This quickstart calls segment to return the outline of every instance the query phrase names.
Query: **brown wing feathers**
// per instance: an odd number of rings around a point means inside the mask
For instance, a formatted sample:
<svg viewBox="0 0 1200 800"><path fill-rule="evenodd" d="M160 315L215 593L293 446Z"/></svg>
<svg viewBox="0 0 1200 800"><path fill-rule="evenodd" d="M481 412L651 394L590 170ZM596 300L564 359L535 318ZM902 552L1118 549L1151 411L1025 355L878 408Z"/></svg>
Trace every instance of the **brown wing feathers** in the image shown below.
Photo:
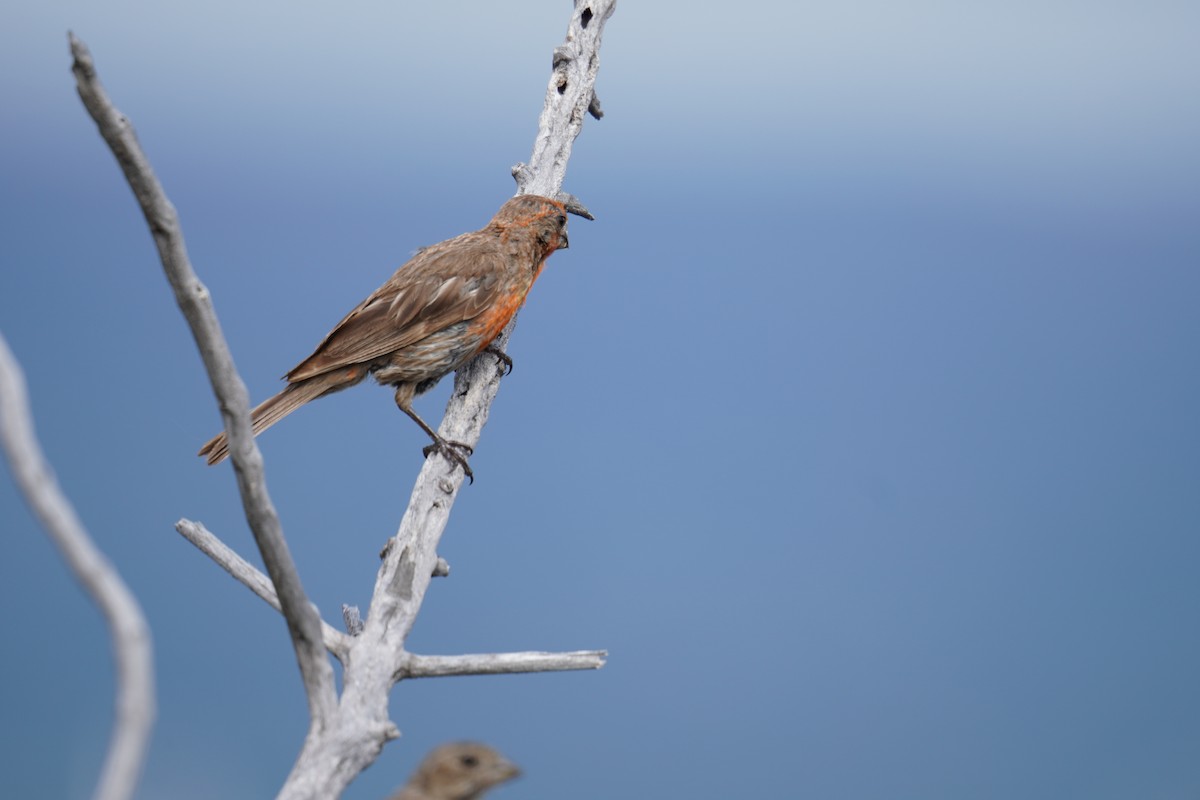
<svg viewBox="0 0 1200 800"><path fill-rule="evenodd" d="M397 386L396 402L425 429L444 450L447 446L402 400L424 390L486 346L519 308L547 258L554 250L567 246L564 212L571 210L548 198L527 195L509 199L486 227L421 250L335 326L311 354L285 375L288 387L253 410L253 428L256 435L308 401L361 382L373 369L379 381ZM224 432L201 448L211 465L228 454ZM470 475L464 459L460 456L456 459Z"/></svg>

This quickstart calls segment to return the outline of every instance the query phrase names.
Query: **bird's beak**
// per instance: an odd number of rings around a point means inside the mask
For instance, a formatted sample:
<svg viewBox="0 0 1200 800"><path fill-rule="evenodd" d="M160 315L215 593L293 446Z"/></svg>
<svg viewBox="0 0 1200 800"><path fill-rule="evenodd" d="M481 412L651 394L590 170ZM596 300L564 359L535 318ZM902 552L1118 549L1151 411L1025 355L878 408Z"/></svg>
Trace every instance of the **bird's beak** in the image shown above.
<svg viewBox="0 0 1200 800"><path fill-rule="evenodd" d="M559 243L557 249L569 249L569 240L566 231L564 231L559 238Z"/></svg>
<svg viewBox="0 0 1200 800"><path fill-rule="evenodd" d="M564 205L565 210L569 213L591 220L596 219L588 210L575 196L565 192L560 192L556 199Z"/></svg>

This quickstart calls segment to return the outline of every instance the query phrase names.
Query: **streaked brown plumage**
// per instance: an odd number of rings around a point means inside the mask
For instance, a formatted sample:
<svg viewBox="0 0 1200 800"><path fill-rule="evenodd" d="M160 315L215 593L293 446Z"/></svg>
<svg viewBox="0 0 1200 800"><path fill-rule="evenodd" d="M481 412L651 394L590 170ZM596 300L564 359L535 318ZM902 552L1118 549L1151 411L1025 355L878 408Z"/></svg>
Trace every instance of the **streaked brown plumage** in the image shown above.
<svg viewBox="0 0 1200 800"><path fill-rule="evenodd" d="M406 785L388 800L478 800L490 789L519 775L521 770L491 747L480 743L461 742L443 745L433 750L421 763Z"/></svg>
<svg viewBox="0 0 1200 800"><path fill-rule="evenodd" d="M470 447L444 439L412 410L412 400L486 349L519 309L552 252L567 247L566 212L590 217L582 206L529 194L508 199L485 228L422 249L336 326L311 355L286 374L287 387L251 412L255 436L305 403L357 384L371 374L380 384L395 386L395 404L416 422L434 441L424 452L437 450L472 474L466 460ZM198 451L213 465L229 454L225 433L220 433ZM508 357L497 352L497 356L511 367Z"/></svg>

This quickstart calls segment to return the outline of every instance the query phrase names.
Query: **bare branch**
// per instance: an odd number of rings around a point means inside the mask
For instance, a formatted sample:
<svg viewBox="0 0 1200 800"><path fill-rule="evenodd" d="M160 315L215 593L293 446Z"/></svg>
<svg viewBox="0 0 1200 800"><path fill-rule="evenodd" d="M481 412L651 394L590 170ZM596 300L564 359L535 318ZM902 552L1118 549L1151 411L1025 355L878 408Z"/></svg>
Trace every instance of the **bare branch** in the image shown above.
<svg viewBox="0 0 1200 800"><path fill-rule="evenodd" d="M430 457L421 470L395 540L398 546L388 549L378 576L364 635L388 642L398 654L419 610L436 562L436 549L463 477L461 472L446 473L447 464ZM583 118L594 92L594 83L599 64L598 52L605 23L615 8L615 0L578 0L563 45L555 49L553 69L530 163L513 168L521 193L558 196L574 138L582 130ZM475 447L499 387L500 375L489 358L481 356L456 375L455 385L438 433L445 438ZM493 343L503 352L516 322L515 318Z"/></svg>
<svg viewBox="0 0 1200 800"><path fill-rule="evenodd" d="M394 729L387 717L387 695L394 682L403 677L402 666L413 658L403 648L438 564L437 547L464 476L441 456L431 455L421 469L396 536L381 554L382 561L362 634L353 638L351 663L344 673L344 688L339 709L339 727L322 735L309 735L279 798L320 798L337 796L350 780L373 762ZM555 52L554 68L530 163L513 168L520 192L558 197L574 137L578 135L593 95L602 29L615 7L615 0L577 0L564 45ZM439 432L443 438L475 447L499 387L500 375L491 356L481 356L459 372ZM492 344L503 352L515 323L515 318ZM454 656L440 666L452 669ZM603 661L599 661L579 668L597 668Z"/></svg>
<svg viewBox="0 0 1200 800"><path fill-rule="evenodd" d="M584 117L595 102L595 110L599 115L599 102L596 98L594 87L599 67L599 51L605 23L615 10L615 0L577 0L564 44L556 48L553 55L552 71L529 165L517 164L511 169L521 192L553 197L561 190L574 141L582 130Z"/></svg>
<svg viewBox="0 0 1200 800"><path fill-rule="evenodd" d="M77 580L101 610L113 641L117 685L114 722L109 748L95 795L100 800L122 800L132 797L142 771L156 712L153 657L149 629L139 604L118 573L88 535L70 503L61 490L35 436L24 377L3 336L0 336L0 437L18 487Z"/></svg>
<svg viewBox="0 0 1200 800"><path fill-rule="evenodd" d="M179 306L192 331L218 401L230 441L230 451L246 517L278 596L296 653L314 726L322 726L333 712L337 702L332 668L326 656L320 620L306 597L266 487L261 456L251 433L248 396L219 326L207 288L198 279L190 265L177 215L140 147L130 121L113 106L98 79L90 53L81 41L69 34L75 76L80 97L112 151L142 209L159 252L160 259Z"/></svg>
<svg viewBox="0 0 1200 800"><path fill-rule="evenodd" d="M138 145L129 122L112 107L99 84L87 48L70 37L80 95L120 164L143 210L177 300L192 330L216 393L230 441L230 450L247 517L269 574L270 582L197 523L181 520L177 529L262 598L281 608L288 623L307 692L313 721L301 752L278 797L285 798L337 797L351 780L374 761L385 743L400 734L388 716L388 693L396 681L407 677L599 668L606 655L600 651L415 657L403 649L432 577L450 571L435 552L464 474L438 454L426 459L397 534L384 549L368 615L358 636L348 636L325 625L305 598L265 488L260 455L251 435L246 390L235 370L207 292L190 268L176 215ZM602 28L615 7L615 0L577 0L564 44L555 50L552 75L530 163L513 168L519 191L563 199L571 212L591 217L580 202L560 192L572 144L590 107L598 112L594 86ZM482 358L460 371L440 430L443 438L475 446L499 386L499 374L490 358ZM327 646L345 665L342 697L336 697L330 663L321 650ZM494 343L503 350L512 329L512 323Z"/></svg>
<svg viewBox="0 0 1200 800"><path fill-rule="evenodd" d="M205 527L202 523L182 519L174 525L178 532L232 576L276 610L281 611L279 599L269 578L239 555ZM343 633L322 620L321 625L324 644L328 651L344 663L349 649L349 638Z"/></svg>
<svg viewBox="0 0 1200 800"><path fill-rule="evenodd" d="M358 606L343 604L342 606L343 618L346 629L350 636L356 636L360 634L362 630L363 624Z"/></svg>
<svg viewBox="0 0 1200 800"><path fill-rule="evenodd" d="M524 652L446 656L430 656L407 653L397 675L397 679L452 676L503 674L598 669L604 666L607 652L598 650L555 653L534 651Z"/></svg>

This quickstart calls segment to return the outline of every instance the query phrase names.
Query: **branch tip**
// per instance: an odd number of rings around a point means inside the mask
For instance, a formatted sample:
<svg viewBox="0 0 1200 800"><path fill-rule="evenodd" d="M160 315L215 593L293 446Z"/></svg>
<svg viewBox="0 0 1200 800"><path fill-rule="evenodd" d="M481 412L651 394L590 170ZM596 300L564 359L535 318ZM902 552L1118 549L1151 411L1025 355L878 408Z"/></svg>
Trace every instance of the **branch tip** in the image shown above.
<svg viewBox="0 0 1200 800"><path fill-rule="evenodd" d="M363 627L363 622L361 618L359 608L351 605L343 604L342 608L343 618L347 632L353 637L361 634Z"/></svg>

